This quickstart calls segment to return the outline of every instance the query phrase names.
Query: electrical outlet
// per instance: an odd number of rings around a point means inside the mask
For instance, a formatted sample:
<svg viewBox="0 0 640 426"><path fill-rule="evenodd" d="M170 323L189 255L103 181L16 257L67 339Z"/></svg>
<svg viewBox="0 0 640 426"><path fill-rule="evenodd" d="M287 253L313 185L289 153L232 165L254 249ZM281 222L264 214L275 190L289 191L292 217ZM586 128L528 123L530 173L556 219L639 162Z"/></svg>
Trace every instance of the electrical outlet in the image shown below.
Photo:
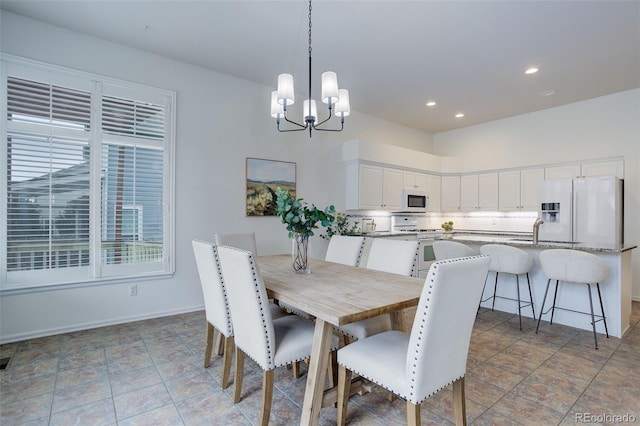
<svg viewBox="0 0 640 426"><path fill-rule="evenodd" d="M131 285L129 289L129 295L132 296L137 296L138 292L138 290L137 285Z"/></svg>

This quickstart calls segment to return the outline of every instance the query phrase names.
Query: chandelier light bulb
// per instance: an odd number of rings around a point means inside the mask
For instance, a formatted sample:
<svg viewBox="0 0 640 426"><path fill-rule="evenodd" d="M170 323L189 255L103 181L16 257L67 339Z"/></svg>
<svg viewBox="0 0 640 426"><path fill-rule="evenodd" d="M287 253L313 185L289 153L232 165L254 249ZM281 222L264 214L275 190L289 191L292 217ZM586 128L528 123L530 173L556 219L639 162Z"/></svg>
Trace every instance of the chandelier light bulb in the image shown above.
<svg viewBox="0 0 640 426"><path fill-rule="evenodd" d="M349 92L347 89L339 89L339 101L335 105L335 112L337 116L341 117L345 117L350 115L350 111Z"/></svg>
<svg viewBox="0 0 640 426"><path fill-rule="evenodd" d="M293 76L287 73L283 73L278 76L277 99L278 103L282 105L293 105L295 100L294 91L294 85Z"/></svg>
<svg viewBox="0 0 640 426"><path fill-rule="evenodd" d="M279 102L278 104L277 95L277 91L272 91L271 98L271 116L274 118L278 118L283 116L284 114L284 107Z"/></svg>
<svg viewBox="0 0 640 426"><path fill-rule="evenodd" d="M311 99L311 117L312 115L314 119L313 121L314 125L317 124L318 120L317 121L318 116L317 112L316 101L313 99ZM309 101L308 99L303 101L303 121L307 122L306 121L306 117L309 116Z"/></svg>
<svg viewBox="0 0 640 426"><path fill-rule="evenodd" d="M323 103L328 104L331 100L331 104L336 103L339 99L339 91L338 87L337 76L335 72L330 71L326 71L321 75L322 81L322 85L321 98Z"/></svg>

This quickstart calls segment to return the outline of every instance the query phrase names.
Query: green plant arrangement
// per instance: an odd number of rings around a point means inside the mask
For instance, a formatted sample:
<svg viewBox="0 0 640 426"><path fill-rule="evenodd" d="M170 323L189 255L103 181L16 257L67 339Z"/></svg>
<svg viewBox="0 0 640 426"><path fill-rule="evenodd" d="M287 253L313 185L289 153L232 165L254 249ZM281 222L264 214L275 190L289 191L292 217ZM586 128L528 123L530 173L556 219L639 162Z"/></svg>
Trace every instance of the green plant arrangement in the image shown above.
<svg viewBox="0 0 640 426"><path fill-rule="evenodd" d="M441 227L443 230L448 232L453 230L454 221L444 221L446 222L442 223Z"/></svg>
<svg viewBox="0 0 640 426"><path fill-rule="evenodd" d="M358 226L356 223L350 223L348 218L346 214L342 212L335 213L335 221L328 226L325 233L319 236L324 239L330 240L333 235L344 235L348 236L359 235Z"/></svg>
<svg viewBox="0 0 640 426"><path fill-rule="evenodd" d="M317 229L319 224L324 227L330 226L335 219L335 208L332 204L322 210L318 209L315 205L306 203L302 198L296 199L290 196L289 191L278 188L276 202L276 212L280 217L282 223L286 224L288 235L292 240L292 252L293 270L298 273L309 274L310 270L308 258L308 249L309 237L314 235L313 229Z"/></svg>

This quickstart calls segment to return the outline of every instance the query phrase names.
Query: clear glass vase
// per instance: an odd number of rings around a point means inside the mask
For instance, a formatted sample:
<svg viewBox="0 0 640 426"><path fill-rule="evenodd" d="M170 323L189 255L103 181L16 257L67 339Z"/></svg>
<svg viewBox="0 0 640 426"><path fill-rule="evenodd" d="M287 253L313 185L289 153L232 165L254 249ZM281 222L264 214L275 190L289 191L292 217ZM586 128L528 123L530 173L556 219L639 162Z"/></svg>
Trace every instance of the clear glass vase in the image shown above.
<svg viewBox="0 0 640 426"><path fill-rule="evenodd" d="M292 240L292 268L294 272L302 274L310 274L311 272L308 255L309 235L297 233L294 233Z"/></svg>

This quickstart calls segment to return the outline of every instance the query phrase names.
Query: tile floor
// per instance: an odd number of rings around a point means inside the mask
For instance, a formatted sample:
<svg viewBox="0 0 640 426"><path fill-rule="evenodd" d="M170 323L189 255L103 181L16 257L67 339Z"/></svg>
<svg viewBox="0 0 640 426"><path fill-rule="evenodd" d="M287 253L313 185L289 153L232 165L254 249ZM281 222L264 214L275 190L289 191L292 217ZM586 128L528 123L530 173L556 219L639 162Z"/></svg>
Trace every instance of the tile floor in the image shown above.
<svg viewBox="0 0 640 426"><path fill-rule="evenodd" d="M186 424L229 425L250 425L256 422L260 406L261 372L247 359L242 401L234 405L231 398L232 386L223 391L218 386L222 358L214 357L211 367L203 369L205 322L203 312L191 313L12 343L0 346L0 357L12 357L8 368L0 373L0 425L179 425ZM477 319L471 344L466 382L467 414L470 424L521 424L546 425L582 422L611 423L621 419L596 417L620 415L640 423L640 302L633 302L632 328L623 339L600 337L601 349L594 350L591 333L562 326L544 324L536 336L534 320L525 321L520 333L516 316L482 309ZM405 403L401 400L387 401L387 393L375 388L371 393L353 397L349 404L348 425L388 425L405 423ZM276 374L271 425L297 425L299 421L306 376L294 380L289 370L279 369ZM422 419L425 424L453 424L452 392L449 387L422 404ZM324 408L320 424L335 425L335 408Z"/></svg>

